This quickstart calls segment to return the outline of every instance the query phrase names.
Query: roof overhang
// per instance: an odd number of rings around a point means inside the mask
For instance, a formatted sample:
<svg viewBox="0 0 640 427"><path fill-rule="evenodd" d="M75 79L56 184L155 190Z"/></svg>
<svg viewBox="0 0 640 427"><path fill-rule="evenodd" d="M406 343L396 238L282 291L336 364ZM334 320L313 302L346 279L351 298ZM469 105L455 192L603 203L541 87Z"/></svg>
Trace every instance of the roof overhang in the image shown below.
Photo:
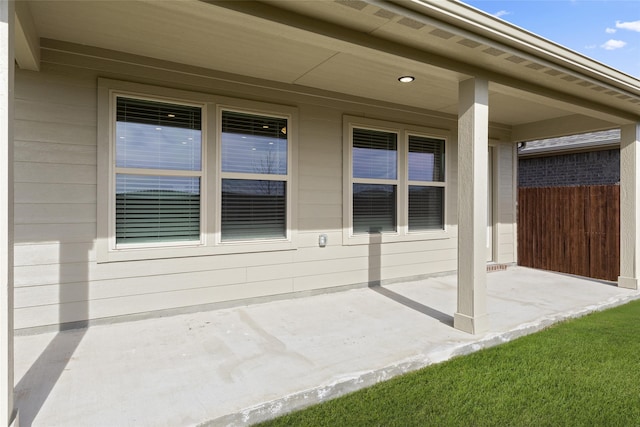
<svg viewBox="0 0 640 427"><path fill-rule="evenodd" d="M18 64L23 68L38 69L27 64L38 63L38 37L123 52L238 75L291 85L300 90L307 88L433 111L452 116L457 115L459 81L476 76L490 80L490 121L511 130L513 140L529 140L613 128L640 120L640 81L461 3L452 1L323 0L319 1L185 1L81 1L21 2L22 13L17 12L24 39L31 42L16 45ZM407 85L399 84L397 76L413 74L417 81ZM47 52L55 43L43 43L42 64L48 63Z"/></svg>

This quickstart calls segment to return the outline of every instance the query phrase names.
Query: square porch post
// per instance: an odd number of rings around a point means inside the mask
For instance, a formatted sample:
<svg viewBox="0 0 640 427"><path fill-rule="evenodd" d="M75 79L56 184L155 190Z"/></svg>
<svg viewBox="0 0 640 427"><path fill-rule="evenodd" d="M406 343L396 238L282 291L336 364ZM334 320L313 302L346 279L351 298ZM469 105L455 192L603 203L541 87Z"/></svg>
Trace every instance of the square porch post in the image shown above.
<svg viewBox="0 0 640 427"><path fill-rule="evenodd" d="M0 0L0 424L4 426L17 425L17 418L14 409L13 394L14 384L13 310L13 131L13 93L14 61L13 42L14 2L9 0Z"/></svg>
<svg viewBox="0 0 640 427"><path fill-rule="evenodd" d="M488 329L488 321L486 313L486 274L487 204L488 184L487 179L488 145L488 81L480 78L473 78L459 82L458 154L458 285L457 310L454 316L454 328L473 334L482 333Z"/></svg>
<svg viewBox="0 0 640 427"><path fill-rule="evenodd" d="M638 285L640 270L640 159L640 122L621 127L620 170L620 273L617 286L625 288L639 289Z"/></svg>

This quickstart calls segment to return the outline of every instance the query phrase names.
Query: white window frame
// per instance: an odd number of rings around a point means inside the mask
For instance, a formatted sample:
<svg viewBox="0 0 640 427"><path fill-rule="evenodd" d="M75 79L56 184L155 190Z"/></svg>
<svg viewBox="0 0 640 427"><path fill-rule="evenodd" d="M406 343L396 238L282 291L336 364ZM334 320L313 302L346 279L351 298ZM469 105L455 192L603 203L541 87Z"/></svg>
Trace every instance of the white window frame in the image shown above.
<svg viewBox="0 0 640 427"><path fill-rule="evenodd" d="M206 181L206 154L207 148L206 137L207 131L205 122L207 108L207 104L180 101L173 99L135 95L114 90L110 94L110 107L111 121L110 138L111 142L110 155L112 172L109 177L110 181L109 186L110 190L108 194L111 199L109 203L109 247L118 250L188 246L198 246L204 244L204 231L206 227L206 218L203 197L207 192ZM179 170L119 167L116 163L116 118L117 98L126 98L197 107L201 109L201 166L199 171L187 170ZM116 223L115 219L116 213L115 202L116 194L116 178L118 174L124 174L145 176L194 177L200 178L200 240L194 241L152 242L143 244L132 243L116 244Z"/></svg>
<svg viewBox="0 0 640 427"><path fill-rule="evenodd" d="M194 92L100 78L98 82L97 199L97 262L111 262L257 252L291 250L296 249L297 219L293 195L297 194L297 108L261 102L238 99ZM200 241L170 242L142 244L115 244L115 175L131 170L142 174L176 176L192 176L194 171L144 170L115 167L115 101L117 96L178 104L198 106L202 108L202 165L200 173L201 235ZM230 175L221 173L221 110L228 110L287 119L287 157L286 194L287 200L286 237L281 239L263 239L222 242L220 238L221 210L221 179ZM255 176L251 174L239 174L245 177Z"/></svg>
<svg viewBox="0 0 640 427"><path fill-rule="evenodd" d="M451 237L448 217L449 189L449 176L451 168L451 156L449 148L450 132L446 130L412 125L361 117L344 115L343 120L343 171L344 175L343 200L343 244L348 245L370 244L372 240L372 233L353 233L353 183L368 183L397 185L396 216L397 220L396 231L381 232L375 236L376 243L446 239ZM430 138L443 139L445 146L445 167L444 182L431 182L415 181L416 185L438 187L444 188L443 207L443 229L408 231L408 187L415 182L408 179L408 139L410 135ZM389 180L353 178L353 132L354 128L394 133L398 134L397 145L397 180Z"/></svg>
<svg viewBox="0 0 640 427"><path fill-rule="evenodd" d="M439 135L434 135L433 131L429 131L425 129L421 130L416 130L412 127L405 128L404 143L405 170L403 171L406 179L405 192L406 190L406 197L405 233L411 235L422 235L426 234L431 235L435 233L440 233L446 230L447 181L447 175L449 168L447 163L449 155L447 148L447 137ZM443 181L413 181L409 179L409 167L408 163L409 149L409 138L412 136L439 139L444 141L444 148L445 168ZM409 191L409 186L431 187L444 188L443 201L443 229L433 230L417 230L413 231L409 230L409 213L408 209Z"/></svg>
<svg viewBox="0 0 640 427"><path fill-rule="evenodd" d="M274 113L266 110L262 111L255 108L242 108L239 104L243 104L247 107L251 104L237 102L233 105L217 105L216 120L220 124L217 128L216 161L219 177L216 181L216 192L217 196L216 211L216 222L215 241L217 245L225 246L252 245L262 245L266 243L283 242L289 242L292 238L291 220L293 211L292 190L293 185L292 174L293 165L292 156L291 138L287 138L287 175L277 174L243 173L235 172L222 172L222 115L224 111L235 112L254 115L285 119L287 120L287 137L290 134L291 123L293 118L291 114ZM287 223L285 237L280 239L267 239L233 240L223 241L221 233L222 225L222 179L230 179L263 180L286 182L286 219Z"/></svg>

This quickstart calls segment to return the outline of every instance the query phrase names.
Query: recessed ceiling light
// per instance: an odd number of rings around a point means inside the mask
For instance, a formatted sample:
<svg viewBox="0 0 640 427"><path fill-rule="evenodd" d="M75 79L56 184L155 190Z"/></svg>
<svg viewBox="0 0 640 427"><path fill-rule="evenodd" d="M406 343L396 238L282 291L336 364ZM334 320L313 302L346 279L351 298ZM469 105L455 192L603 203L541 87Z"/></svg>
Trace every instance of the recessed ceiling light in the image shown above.
<svg viewBox="0 0 640 427"><path fill-rule="evenodd" d="M411 76L402 76L398 78L398 82L399 81L403 83L409 83L414 81L415 79L415 77Z"/></svg>

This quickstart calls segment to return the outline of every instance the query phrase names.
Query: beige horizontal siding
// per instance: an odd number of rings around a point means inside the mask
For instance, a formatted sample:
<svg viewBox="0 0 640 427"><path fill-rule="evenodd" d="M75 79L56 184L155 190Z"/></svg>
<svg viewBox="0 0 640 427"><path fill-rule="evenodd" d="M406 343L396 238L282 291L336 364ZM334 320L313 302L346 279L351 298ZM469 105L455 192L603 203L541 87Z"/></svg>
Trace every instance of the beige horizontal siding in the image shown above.
<svg viewBox="0 0 640 427"><path fill-rule="evenodd" d="M36 242L47 242L70 243L93 242L96 234L96 224L91 222L85 223L74 222L66 224L57 224L49 222L41 224L27 223L22 224L18 223L18 218L16 218L16 224L14 228L14 240L17 245ZM32 208L37 209L37 206Z"/></svg>
<svg viewBox="0 0 640 427"><path fill-rule="evenodd" d="M23 141L16 140L14 145L15 149L14 161L19 161L39 163L80 164L85 165L92 165L96 164L96 151L95 147L83 145L61 144L55 144L39 142Z"/></svg>
<svg viewBox="0 0 640 427"><path fill-rule="evenodd" d="M96 219L96 212L95 203L67 203L69 204L53 203L48 204L42 203L16 203L14 207L16 224L38 224L89 223L95 223Z"/></svg>
<svg viewBox="0 0 640 427"><path fill-rule="evenodd" d="M53 304L82 300L90 295L91 299L100 299L168 292L177 289L176 282L181 282L183 290L200 288L217 287L247 282L248 269L244 268L216 269L216 281L212 283L210 271L176 273L160 276L147 276L131 278L122 278L85 282L81 282L22 287L16 288L16 306L33 306ZM66 301L61 301L63 294Z"/></svg>
<svg viewBox="0 0 640 427"><path fill-rule="evenodd" d="M156 292L148 294L101 299L94 299L90 298L80 301L25 307L15 307L15 328L20 329L93 319L97 319L148 313L179 308L272 295L290 293L293 289L293 283L292 279L282 280L266 281L258 283L246 283L217 287L210 287L162 292Z"/></svg>
<svg viewBox="0 0 640 427"><path fill-rule="evenodd" d="M14 180L18 183L41 183L45 184L52 183L96 184L96 165L90 165L47 164L44 163L26 162L15 162L14 167Z"/></svg>
<svg viewBox="0 0 640 427"><path fill-rule="evenodd" d="M91 147L95 150L97 133L96 127L92 125L74 125L63 123L41 122L37 120L24 120L19 115L14 122L14 136L16 141L32 141L44 143L87 145ZM21 156L18 149L14 156Z"/></svg>

